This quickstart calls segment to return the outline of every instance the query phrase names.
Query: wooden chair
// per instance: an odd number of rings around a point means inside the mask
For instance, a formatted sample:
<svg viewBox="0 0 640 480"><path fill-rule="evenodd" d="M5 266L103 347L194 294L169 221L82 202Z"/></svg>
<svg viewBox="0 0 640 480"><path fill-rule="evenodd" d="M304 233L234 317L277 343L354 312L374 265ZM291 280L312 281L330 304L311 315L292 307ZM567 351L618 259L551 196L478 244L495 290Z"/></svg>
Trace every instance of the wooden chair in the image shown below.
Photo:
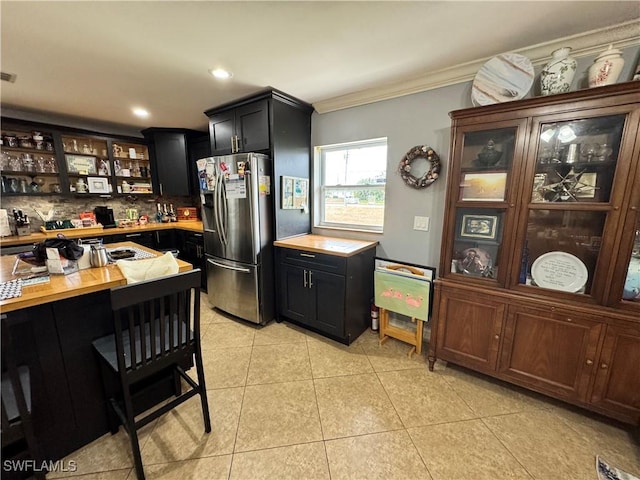
<svg viewBox="0 0 640 480"><path fill-rule="evenodd" d="M18 471L14 469L17 464L7 463L6 460L26 460L28 456L33 464L33 477L40 479L45 479L45 473L37 462L42 460L32 424L32 404L30 375L29 368L25 365L17 366L11 338L11 328L5 314L1 318L2 338L2 361L1 392L2 404L1 435L2 457L3 461L2 478L19 478L30 472L24 471ZM21 465L29 465L27 462Z"/></svg>
<svg viewBox="0 0 640 480"><path fill-rule="evenodd" d="M93 346L100 359L108 400L111 430L115 434L121 422L129 436L134 459L137 478L143 480L144 474L137 432L142 427L195 395L200 394L205 432L211 431L200 340L200 269L111 289L111 303L114 316L114 334L94 340ZM182 394L179 385L175 398L136 421L132 390L136 386L160 374L173 372L179 383L181 377L191 388ZM119 391L110 393L109 373L119 377ZM194 357L197 375L197 384L183 369L191 365ZM114 417L119 421L114 424Z"/></svg>

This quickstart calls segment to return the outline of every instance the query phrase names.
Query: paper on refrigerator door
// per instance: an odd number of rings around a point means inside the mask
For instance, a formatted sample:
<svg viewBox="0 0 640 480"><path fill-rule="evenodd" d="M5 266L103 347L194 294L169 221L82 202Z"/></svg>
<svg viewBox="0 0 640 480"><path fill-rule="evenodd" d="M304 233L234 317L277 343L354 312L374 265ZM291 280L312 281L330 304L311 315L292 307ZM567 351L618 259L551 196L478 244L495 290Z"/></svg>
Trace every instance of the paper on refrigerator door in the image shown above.
<svg viewBox="0 0 640 480"><path fill-rule="evenodd" d="M246 185L244 176L240 177L236 174L231 174L225 181L226 198L228 199L247 198Z"/></svg>

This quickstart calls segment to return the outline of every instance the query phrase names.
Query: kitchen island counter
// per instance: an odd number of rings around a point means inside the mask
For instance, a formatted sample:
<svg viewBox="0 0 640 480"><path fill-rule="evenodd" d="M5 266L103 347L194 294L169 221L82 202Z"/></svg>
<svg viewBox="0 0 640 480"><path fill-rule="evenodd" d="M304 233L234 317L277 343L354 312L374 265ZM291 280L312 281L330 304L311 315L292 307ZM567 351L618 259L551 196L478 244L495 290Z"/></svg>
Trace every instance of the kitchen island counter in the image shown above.
<svg viewBox="0 0 640 480"><path fill-rule="evenodd" d="M42 304L108 289L127 284L126 279L116 264L111 264L105 267L84 269L68 275L50 275L50 282L24 286L20 297L0 301L0 310L4 313ZM19 277L11 275L16 261L16 256L9 255L0 257L0 282L5 282ZM106 245L107 248L135 248L158 255L163 254L132 242L121 242ZM179 265L179 271L187 271L192 269L192 265L181 260L177 260ZM23 266L28 267L27 263L21 262Z"/></svg>
<svg viewBox="0 0 640 480"><path fill-rule="evenodd" d="M90 268L66 275L50 275L50 282L35 285L23 286L21 297L0 302L0 307L11 331L13 351L18 365L28 365L31 377L32 413L36 438L45 461L55 461L66 456L108 432L106 400L99 365L91 343L96 339L112 333L114 328L110 295L110 289L127 283L118 266L112 264L104 267ZM137 399L141 411L176 393L172 374L158 378ZM0 273L2 282L14 278L12 274L15 256L0 257ZM127 247L146 251L159 256L163 254L132 242L107 244L106 248ZM192 270L191 264L178 260L179 272Z"/></svg>

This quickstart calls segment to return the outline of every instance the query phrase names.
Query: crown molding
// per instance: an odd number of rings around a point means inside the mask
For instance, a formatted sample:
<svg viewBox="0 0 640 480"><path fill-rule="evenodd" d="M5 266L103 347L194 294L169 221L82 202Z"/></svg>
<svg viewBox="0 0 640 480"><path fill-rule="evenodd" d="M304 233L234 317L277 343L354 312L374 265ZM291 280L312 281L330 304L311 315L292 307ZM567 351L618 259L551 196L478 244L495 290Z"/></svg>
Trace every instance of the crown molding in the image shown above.
<svg viewBox="0 0 640 480"><path fill-rule="evenodd" d="M422 92L473 80L477 72L491 57L488 57L430 72L424 72L419 75L381 86L330 98L313 103L315 110L321 114ZM620 24L586 32L538 44L513 51L525 56L531 60L533 65L545 65L551 57L550 53L556 49L569 45L573 48L571 55L575 58L590 56L597 54L611 44L616 48L624 48L640 45L640 18Z"/></svg>

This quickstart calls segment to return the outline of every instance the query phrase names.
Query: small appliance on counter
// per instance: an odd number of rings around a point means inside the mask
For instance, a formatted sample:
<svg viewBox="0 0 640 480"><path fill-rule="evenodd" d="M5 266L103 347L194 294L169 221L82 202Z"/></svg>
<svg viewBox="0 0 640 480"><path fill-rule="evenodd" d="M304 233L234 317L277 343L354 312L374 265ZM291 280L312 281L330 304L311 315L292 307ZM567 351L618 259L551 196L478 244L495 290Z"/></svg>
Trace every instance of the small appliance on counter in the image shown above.
<svg viewBox="0 0 640 480"><path fill-rule="evenodd" d="M177 207L177 221L198 221L197 207Z"/></svg>
<svg viewBox="0 0 640 480"><path fill-rule="evenodd" d="M102 224L103 228L115 228L116 224L114 214L112 209L105 206L96 206L94 210L96 221L97 223Z"/></svg>

